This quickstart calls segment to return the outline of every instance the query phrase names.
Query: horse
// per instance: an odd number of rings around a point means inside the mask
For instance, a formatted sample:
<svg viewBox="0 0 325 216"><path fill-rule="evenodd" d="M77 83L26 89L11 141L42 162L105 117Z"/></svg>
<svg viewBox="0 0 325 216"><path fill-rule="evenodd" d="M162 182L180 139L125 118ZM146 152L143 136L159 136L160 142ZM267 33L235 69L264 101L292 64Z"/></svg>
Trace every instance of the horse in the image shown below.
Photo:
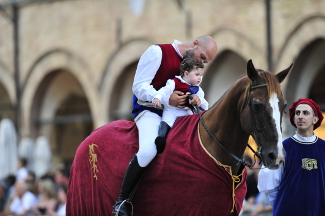
<svg viewBox="0 0 325 216"><path fill-rule="evenodd" d="M245 181L247 174L242 158L250 135L254 138L259 148L256 154L260 156L262 164L271 169L277 169L283 160L281 119L285 108L286 102L281 91L280 84L285 78L291 69L292 65L279 73L275 74L254 67L253 63L250 59L247 64L247 73L236 81L213 106L206 111L200 113L178 118L168 135L164 152L160 154L149 164L133 198L133 215L137 216L156 215L185 215L189 216L204 215L239 215L247 189ZM127 165L132 157L138 151L138 132L134 122L122 120L118 120L109 123L93 131L78 147L71 169L67 199L67 216L112 215L112 207L117 199Z"/></svg>

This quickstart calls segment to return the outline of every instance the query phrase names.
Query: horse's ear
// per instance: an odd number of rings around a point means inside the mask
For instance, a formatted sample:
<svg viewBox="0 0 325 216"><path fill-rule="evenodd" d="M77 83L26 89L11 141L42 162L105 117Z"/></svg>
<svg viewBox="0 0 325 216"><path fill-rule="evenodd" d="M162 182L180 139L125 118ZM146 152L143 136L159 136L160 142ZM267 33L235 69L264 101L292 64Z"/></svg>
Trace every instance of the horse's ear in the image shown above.
<svg viewBox="0 0 325 216"><path fill-rule="evenodd" d="M259 77L258 74L258 73L255 68L252 62L252 60L249 60L247 64L247 76L248 76L250 80L254 81L255 80Z"/></svg>
<svg viewBox="0 0 325 216"><path fill-rule="evenodd" d="M288 68L282 71L277 74L276 75L277 78L280 84L283 80L284 80L291 69L293 65L293 62Z"/></svg>

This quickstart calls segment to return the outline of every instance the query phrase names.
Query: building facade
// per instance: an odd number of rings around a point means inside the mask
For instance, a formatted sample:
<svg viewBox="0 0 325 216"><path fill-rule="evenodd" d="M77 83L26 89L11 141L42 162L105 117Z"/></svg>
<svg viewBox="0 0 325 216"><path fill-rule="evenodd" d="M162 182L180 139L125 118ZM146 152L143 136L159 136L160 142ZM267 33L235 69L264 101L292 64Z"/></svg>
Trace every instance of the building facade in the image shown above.
<svg viewBox="0 0 325 216"><path fill-rule="evenodd" d="M160 43L171 43L175 39L185 42L201 35L211 35L218 43L218 52L216 58L206 66L205 78L202 84L207 99L211 105L242 75L246 73L246 62L252 58L255 67L277 73L294 63L294 67L282 85L284 95L290 105L298 98L306 97L314 99L325 110L325 0L207 0L203 1L193 0L64 0L25 0L7 1L1 0L0 5L0 117L12 119L16 124L20 139L27 137L34 139L42 135L48 138L53 155L53 163L68 162L72 161L78 145L92 130L114 120L121 119L133 120L130 113L132 92L131 88L137 63L141 55L150 45ZM283 119L284 139L294 132L286 114ZM316 134L325 133L322 126Z"/></svg>

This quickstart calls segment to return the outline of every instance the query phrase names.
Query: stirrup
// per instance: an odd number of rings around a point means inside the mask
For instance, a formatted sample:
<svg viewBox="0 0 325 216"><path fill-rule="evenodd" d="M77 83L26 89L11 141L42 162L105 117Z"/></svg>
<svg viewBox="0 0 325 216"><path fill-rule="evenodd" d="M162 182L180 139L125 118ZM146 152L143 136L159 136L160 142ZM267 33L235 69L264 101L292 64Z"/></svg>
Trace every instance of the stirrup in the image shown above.
<svg viewBox="0 0 325 216"><path fill-rule="evenodd" d="M129 203L131 206L131 216L133 215L133 206L132 202L128 199L127 199L123 201L122 201L118 208L116 214L115 212L115 216L118 216L121 206L125 203Z"/></svg>

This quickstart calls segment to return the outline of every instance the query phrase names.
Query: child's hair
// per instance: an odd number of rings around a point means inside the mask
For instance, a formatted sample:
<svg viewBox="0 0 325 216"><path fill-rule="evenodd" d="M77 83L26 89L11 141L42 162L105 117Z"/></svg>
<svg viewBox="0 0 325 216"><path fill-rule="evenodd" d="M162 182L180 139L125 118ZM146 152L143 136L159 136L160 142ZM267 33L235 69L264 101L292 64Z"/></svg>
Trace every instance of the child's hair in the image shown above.
<svg viewBox="0 0 325 216"><path fill-rule="evenodd" d="M181 61L180 70L180 75L183 76L184 76L184 72L186 71L190 72L194 69L200 68L204 68L204 64L200 61L194 58L184 58L182 62Z"/></svg>

